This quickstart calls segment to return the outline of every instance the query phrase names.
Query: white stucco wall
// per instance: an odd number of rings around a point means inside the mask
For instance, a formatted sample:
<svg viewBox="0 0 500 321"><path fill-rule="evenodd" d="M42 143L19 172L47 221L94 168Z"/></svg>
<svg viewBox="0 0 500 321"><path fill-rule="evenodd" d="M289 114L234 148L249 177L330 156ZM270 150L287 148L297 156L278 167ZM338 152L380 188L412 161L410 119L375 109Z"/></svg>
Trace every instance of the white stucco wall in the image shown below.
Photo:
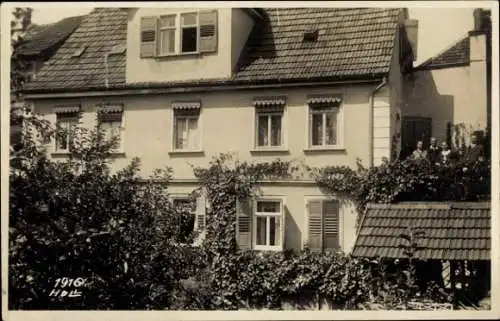
<svg viewBox="0 0 500 321"><path fill-rule="evenodd" d="M117 159L115 165L118 169L125 166L132 157L140 157L142 162L142 173L149 176L155 168L170 166L174 169L175 178L184 179L194 178L190 164L197 166L206 166L212 157L227 152L234 152L240 160L255 161L269 161L279 157L283 159L302 161L311 166L338 165L356 166L356 159L360 158L364 165L368 165L369 149L369 96L373 90L373 86L353 86L341 88L288 89L263 91L218 92L194 94L180 94L145 96L131 96L106 100L99 98L64 100L42 100L35 103L37 111L47 115L50 120L55 122L55 116L51 111L56 104L81 104L83 124L90 127L95 118L96 105L105 101L124 104L123 124L124 130L124 150L126 157ZM306 102L308 94L322 94L339 93L343 95L343 131L344 149L323 151L307 151L308 135L308 110ZM288 97L283 120L283 133L285 141L285 150L280 152L252 152L254 145L254 108L252 104L253 96L284 95ZM172 129L173 113L171 102L175 100L193 100L201 100L200 127L203 153L172 153Z"/></svg>
<svg viewBox="0 0 500 321"><path fill-rule="evenodd" d="M236 66L238 60L250 33L255 23L253 19L249 16L250 15L240 8L232 8L231 11L232 16L231 19L232 24L231 31L231 67L233 70Z"/></svg>

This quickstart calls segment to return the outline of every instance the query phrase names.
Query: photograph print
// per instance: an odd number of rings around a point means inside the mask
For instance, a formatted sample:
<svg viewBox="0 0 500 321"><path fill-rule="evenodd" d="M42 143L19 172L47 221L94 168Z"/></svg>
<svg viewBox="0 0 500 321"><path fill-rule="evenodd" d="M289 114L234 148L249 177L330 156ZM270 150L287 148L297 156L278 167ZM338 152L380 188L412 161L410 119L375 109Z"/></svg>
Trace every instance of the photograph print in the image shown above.
<svg viewBox="0 0 500 321"><path fill-rule="evenodd" d="M499 7L417 7L408 2L401 6L287 7L270 2L260 7L201 7L124 3L120 6L68 7L58 13L53 4L3 7L4 18L11 20L10 120L8 248L8 310L300 310L322 311L401 310L491 310L491 255L492 11Z"/></svg>

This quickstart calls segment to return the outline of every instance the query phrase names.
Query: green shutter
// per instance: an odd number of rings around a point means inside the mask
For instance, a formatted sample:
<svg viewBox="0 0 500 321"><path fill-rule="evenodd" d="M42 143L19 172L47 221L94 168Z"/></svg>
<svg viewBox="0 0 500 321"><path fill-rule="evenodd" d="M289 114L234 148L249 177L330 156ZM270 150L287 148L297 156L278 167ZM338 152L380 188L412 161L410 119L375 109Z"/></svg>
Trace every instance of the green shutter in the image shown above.
<svg viewBox="0 0 500 321"><path fill-rule="evenodd" d="M239 199L237 202L237 227L236 236L238 245L240 249L252 249L252 216L251 199Z"/></svg>
<svg viewBox="0 0 500 321"><path fill-rule="evenodd" d="M156 43L157 35L157 18L153 16L146 17L142 17L140 27L140 54L141 58L150 58L155 56L157 47Z"/></svg>
<svg viewBox="0 0 500 321"><path fill-rule="evenodd" d="M206 52L204 53L212 52L216 52L218 44L217 38L218 32L218 19L217 10L210 11L203 11L199 13L200 35L199 43L200 47L200 52Z"/></svg>
<svg viewBox="0 0 500 321"><path fill-rule="evenodd" d="M339 202L335 200L329 200L323 202L323 215L324 245L324 249L329 250L333 249L335 250L339 249Z"/></svg>
<svg viewBox="0 0 500 321"><path fill-rule="evenodd" d="M323 247L322 240L322 230L323 226L322 223L322 202L319 200L311 200L308 204L308 245L311 251L321 251Z"/></svg>

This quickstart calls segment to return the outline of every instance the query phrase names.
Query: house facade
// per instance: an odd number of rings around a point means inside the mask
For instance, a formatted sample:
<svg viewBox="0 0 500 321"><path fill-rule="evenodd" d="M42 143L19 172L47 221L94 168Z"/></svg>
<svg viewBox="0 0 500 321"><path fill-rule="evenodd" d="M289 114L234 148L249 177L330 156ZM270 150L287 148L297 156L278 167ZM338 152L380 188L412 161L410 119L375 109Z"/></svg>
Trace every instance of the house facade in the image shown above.
<svg viewBox="0 0 500 321"><path fill-rule="evenodd" d="M403 141L404 149L410 151L415 148L417 139L427 142L432 135L441 141L447 141L450 146L458 147L464 144L468 145L470 134L476 131L484 133L490 132L491 120L491 23L488 10L476 9L474 13L474 29L465 36L435 56L427 60L415 68L405 83L406 94L407 99L403 114Z"/></svg>
<svg viewBox="0 0 500 321"><path fill-rule="evenodd" d="M206 166L213 157L231 151L240 161L263 162L279 158L303 163L309 166L344 165L355 168L358 160L365 166L376 165L399 154L402 110L404 99L403 76L414 60L406 26L408 15L406 9L275 8L271 9L219 8L210 10L191 8L99 8L90 13L26 88L24 93L33 104L36 111L61 128L71 128L80 116L83 126L91 127L98 122L111 135L118 135L121 141L112 165L117 169L123 168L134 156L141 159L141 175L148 176L157 168L172 167L174 178L169 190L174 199L182 199L198 186L191 166ZM292 180L261 182L262 197L251 201L239 214L250 219L239 221L240 245L258 250L301 249L306 243L315 248L334 248L349 252L354 244L356 213L352 204L320 190L312 179L306 175ZM64 159L68 152L69 134L47 144L49 152L54 159ZM201 197L197 203L196 215L203 216L207 202Z"/></svg>

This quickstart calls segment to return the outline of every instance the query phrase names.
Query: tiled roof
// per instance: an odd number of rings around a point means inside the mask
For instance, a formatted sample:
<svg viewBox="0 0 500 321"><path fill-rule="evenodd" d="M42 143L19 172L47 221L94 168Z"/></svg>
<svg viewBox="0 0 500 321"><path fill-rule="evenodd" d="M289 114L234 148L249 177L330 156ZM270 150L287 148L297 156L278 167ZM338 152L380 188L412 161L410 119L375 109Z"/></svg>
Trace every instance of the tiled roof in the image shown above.
<svg viewBox="0 0 500 321"><path fill-rule="evenodd" d="M205 84L218 85L241 83L329 80L362 79L371 79L388 73L390 65L399 15L402 9L365 8L275 8L259 10L265 16L251 34L233 76L229 78L173 83L125 83L125 54L110 56L108 74L109 88L143 88L200 85ZM127 11L119 8L102 8L92 11L54 56L41 70L26 89L30 91L48 91L103 90L105 70L103 57L113 46L126 41L127 23ZM303 43L303 33L312 28L318 28L318 40L312 43ZM80 58L71 58L71 53L85 43L88 47Z"/></svg>
<svg viewBox="0 0 500 321"><path fill-rule="evenodd" d="M468 36L453 44L453 45L437 55L425 61L415 69L430 69L456 66L465 65L469 64L470 60L470 41Z"/></svg>
<svg viewBox="0 0 500 321"><path fill-rule="evenodd" d="M407 232L410 226L414 231L421 229L424 233L417 243L422 248L416 252L416 257L424 259L465 260L488 260L490 256L491 242L490 238L491 216L490 203L412 203L369 205L361 224L353 251L353 256L364 257L404 258L403 249L399 246L406 243L400 235Z"/></svg>
<svg viewBox="0 0 500 321"><path fill-rule="evenodd" d="M247 52L240 61L239 69L236 75L236 79L259 79L263 77L277 79L364 76L375 74L387 73L390 65L394 43L397 21L401 9L365 8L274 8L265 10L269 23L263 24L263 28L254 30L247 44ZM303 42L303 32L318 29L318 37L316 42Z"/></svg>
<svg viewBox="0 0 500 321"><path fill-rule="evenodd" d="M51 48L65 40L78 26L84 17L85 16L75 16L73 17L69 17L52 24L42 25L36 25L28 29L25 38L26 42L19 46L18 50L19 54L27 56L38 55L44 51Z"/></svg>

